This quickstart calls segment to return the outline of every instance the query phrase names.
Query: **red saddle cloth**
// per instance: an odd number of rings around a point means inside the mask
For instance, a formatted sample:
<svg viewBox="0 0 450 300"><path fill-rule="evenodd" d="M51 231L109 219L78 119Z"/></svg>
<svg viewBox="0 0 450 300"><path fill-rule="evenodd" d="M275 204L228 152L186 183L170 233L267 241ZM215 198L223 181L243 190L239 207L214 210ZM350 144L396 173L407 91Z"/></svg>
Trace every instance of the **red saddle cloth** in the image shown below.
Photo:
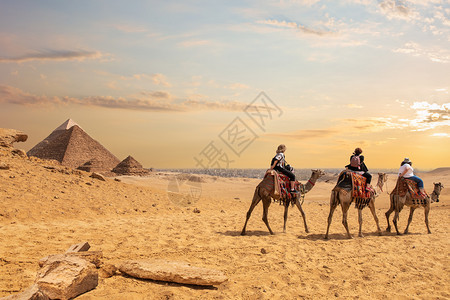
<svg viewBox="0 0 450 300"><path fill-rule="evenodd" d="M404 177L397 179L397 183L392 192L392 194L397 195L404 197L408 191L410 193L413 203L418 204L426 204L427 199L429 198L426 192L425 191L425 196L421 194L416 181L410 179L402 178Z"/></svg>
<svg viewBox="0 0 450 300"><path fill-rule="evenodd" d="M358 199L370 199L371 195L370 191L366 191L366 178L361 175L354 173L356 172L351 172L352 178L352 197Z"/></svg>
<svg viewBox="0 0 450 300"><path fill-rule="evenodd" d="M290 204L288 203L294 204L294 197L291 192L290 194L291 186L291 185L289 177L281 173L277 172L275 173L277 173L280 190L280 204ZM295 184L295 188L298 192L299 191L299 187L300 185L298 181L296 181Z"/></svg>

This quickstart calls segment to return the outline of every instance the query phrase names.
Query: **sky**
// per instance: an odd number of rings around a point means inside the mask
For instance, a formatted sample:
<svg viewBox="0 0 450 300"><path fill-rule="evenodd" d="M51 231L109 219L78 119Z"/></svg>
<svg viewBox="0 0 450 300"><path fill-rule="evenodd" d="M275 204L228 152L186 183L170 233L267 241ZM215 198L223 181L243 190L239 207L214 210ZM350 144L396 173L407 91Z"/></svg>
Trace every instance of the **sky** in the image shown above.
<svg viewBox="0 0 450 300"><path fill-rule="evenodd" d="M279 144L286 144L286 160L296 168L343 168L356 147L361 147L368 168L397 168L405 157L409 157L416 168L427 169L450 166L450 95L450 0L352 0L330 1L310 0L206 1L22 0L1 0L0 5L0 127L17 129L29 134L28 141L15 146L28 151L70 117L121 160L131 155L146 167L163 168L267 168Z"/></svg>

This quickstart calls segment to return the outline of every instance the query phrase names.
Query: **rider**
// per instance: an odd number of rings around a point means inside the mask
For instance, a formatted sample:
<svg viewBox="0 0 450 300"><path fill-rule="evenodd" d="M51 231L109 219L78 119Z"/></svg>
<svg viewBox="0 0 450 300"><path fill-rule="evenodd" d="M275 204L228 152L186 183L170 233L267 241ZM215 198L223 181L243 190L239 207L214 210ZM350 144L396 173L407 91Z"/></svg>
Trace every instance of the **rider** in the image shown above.
<svg viewBox="0 0 450 300"><path fill-rule="evenodd" d="M369 186L371 182L372 176L369 172L368 174L368 169L364 162L364 156L360 154L362 154L362 149L358 147L354 151L353 155L351 155L350 159L350 163L351 164L344 166L350 170L358 172L363 172L362 176L366 178L366 189L370 190Z"/></svg>
<svg viewBox="0 0 450 300"><path fill-rule="evenodd" d="M276 151L276 155L272 158L271 165L270 169L273 169L285 175L290 178L291 193L295 193L296 192L295 187L295 175L293 172L293 168L290 166L286 164L284 152L286 151L286 147L284 144L280 144L282 145L279 145Z"/></svg>
<svg viewBox="0 0 450 300"><path fill-rule="evenodd" d="M414 175L414 170L412 167L412 163L409 158L405 158L401 164L401 166L399 170L399 177L410 179L416 182L420 192L422 196L426 196L424 189L424 184L422 179Z"/></svg>

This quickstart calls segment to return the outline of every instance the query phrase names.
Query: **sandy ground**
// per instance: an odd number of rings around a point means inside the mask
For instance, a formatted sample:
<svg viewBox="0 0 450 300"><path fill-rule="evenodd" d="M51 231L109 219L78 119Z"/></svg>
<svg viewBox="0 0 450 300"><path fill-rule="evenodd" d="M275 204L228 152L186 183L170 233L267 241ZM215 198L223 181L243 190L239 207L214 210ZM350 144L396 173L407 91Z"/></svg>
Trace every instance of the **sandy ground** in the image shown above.
<svg viewBox="0 0 450 300"><path fill-rule="evenodd" d="M287 233L282 233L283 207L272 203L269 212L269 222L276 235L270 235L261 219L262 205L257 206L249 222L247 236L239 236L258 179L201 177L203 182L192 184L197 192L201 189L201 198L178 199L172 195L174 179L169 174L157 173L145 178L121 177L121 183L110 179L104 182L89 178L87 173L78 173L49 162L14 157L5 150L0 148L0 163L9 164L10 170L0 170L0 297L20 292L32 283L38 268L38 260L46 255L64 252L70 245L88 240L92 250L102 250L106 262L117 264L124 260L160 258L185 261L193 265L223 270L230 280L216 287L200 287L135 279L118 275L110 278L100 279L97 289L82 295L78 299L316 299L322 298L399 299L450 299L449 227L450 173L448 169L438 172L421 174L428 191L432 191L432 182L441 181L445 187L438 203L433 203L430 215L431 234L427 234L422 209L416 210L409 234L400 236L384 232L382 236L377 235L374 221L368 209L364 210L363 238L357 237L358 223L356 210L352 207L349 214L349 227L355 238L348 240L341 222L342 214L339 206L335 212L329 241L323 240L329 209L329 196L335 182L319 182L306 196L304 207L310 233L305 233L299 210L290 207ZM385 212L389 206L388 196L385 192L376 201L377 213L382 229L386 228ZM399 223L401 230L405 228L409 209L401 213ZM393 188L396 175L389 175L388 190ZM185 184L180 187L180 192L189 191L191 187ZM194 214L194 207L201 211Z"/></svg>

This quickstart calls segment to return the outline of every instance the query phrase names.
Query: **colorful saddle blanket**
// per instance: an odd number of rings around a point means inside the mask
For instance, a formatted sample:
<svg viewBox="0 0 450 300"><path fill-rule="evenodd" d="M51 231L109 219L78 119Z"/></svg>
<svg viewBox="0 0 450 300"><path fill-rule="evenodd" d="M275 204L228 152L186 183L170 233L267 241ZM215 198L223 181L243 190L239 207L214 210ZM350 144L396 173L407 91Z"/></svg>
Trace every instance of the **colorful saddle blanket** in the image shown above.
<svg viewBox="0 0 450 300"><path fill-rule="evenodd" d="M401 197L405 196L407 192L409 192L411 196L413 204L425 204L427 203L427 199L429 198L426 192L425 191L425 195L421 195L421 194L416 182L414 180L408 179L401 177L403 178L398 178L396 185L393 190L391 194L397 195Z"/></svg>
<svg viewBox="0 0 450 300"><path fill-rule="evenodd" d="M352 201L355 201L355 208L361 209L368 205L371 199L372 193L366 189L366 178L354 172L343 170L339 176L338 182L336 186L332 191L342 190L347 191L351 191Z"/></svg>
<svg viewBox="0 0 450 300"><path fill-rule="evenodd" d="M274 190L275 200L278 200L280 204L289 205L290 202L292 205L296 202L293 201L295 196L290 192L291 188L290 179L286 175L279 173L274 170L267 171L263 180L260 185L266 181L266 177L270 175L273 176L273 186ZM297 180L295 183L295 189L300 192L301 185ZM268 188L269 186L265 187Z"/></svg>

